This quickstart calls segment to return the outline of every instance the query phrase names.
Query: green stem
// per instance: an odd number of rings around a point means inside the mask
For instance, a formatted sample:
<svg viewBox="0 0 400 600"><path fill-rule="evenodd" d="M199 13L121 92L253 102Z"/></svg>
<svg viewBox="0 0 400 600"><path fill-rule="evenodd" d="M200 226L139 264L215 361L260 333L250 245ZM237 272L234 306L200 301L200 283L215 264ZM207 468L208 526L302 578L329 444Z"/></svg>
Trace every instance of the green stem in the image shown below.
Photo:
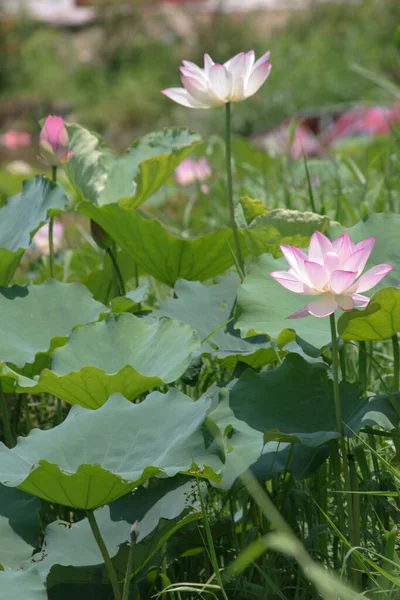
<svg viewBox="0 0 400 600"><path fill-rule="evenodd" d="M359 341L359 377L362 389L364 391L366 390L368 385L367 364L367 350L365 341Z"/></svg>
<svg viewBox="0 0 400 600"><path fill-rule="evenodd" d="M131 542L129 550L128 558L125 577L122 600L129 600L130 592L130 587L132 575L134 571L134 550L136 542L136 535L135 531L131 531Z"/></svg>
<svg viewBox="0 0 400 600"><path fill-rule="evenodd" d="M341 466L339 445L339 441L335 439L331 440L330 447L330 455L332 468L335 481L335 488L338 495L339 499L342 498L343 493L343 489L341 477ZM344 507L343 502L337 501L336 506L338 519L339 529L343 536L347 535L346 534L346 525Z"/></svg>
<svg viewBox="0 0 400 600"><path fill-rule="evenodd" d="M337 426L340 435L339 442L340 449L342 456L343 468L345 484L345 493L347 501L348 521L349 525L350 543L352 547L357 546L358 535L357 530L360 526L359 520L356 524L353 517L353 503L350 473L343 422L340 396L339 381L339 356L337 340L336 325L334 312L330 316L331 337L332 345L332 367L333 375L334 397ZM354 584L357 585L358 581L358 574L353 561L352 562L351 576ZM340 503L340 496L338 500Z"/></svg>
<svg viewBox="0 0 400 600"><path fill-rule="evenodd" d="M86 512L90 527L103 558L105 565L113 590L114 600L121 600L121 594L116 572L104 541L97 523L93 510L87 510Z"/></svg>
<svg viewBox="0 0 400 600"><path fill-rule="evenodd" d="M50 217L48 233L49 245L49 253L50 275L52 279L54 276L54 244L53 231L54 221L53 217ZM53 165L52 168L52 181L57 184L57 166Z"/></svg>
<svg viewBox="0 0 400 600"><path fill-rule="evenodd" d="M400 385L400 360L399 343L397 333L392 338L393 357L394 363L394 371L392 389L393 392L398 392Z"/></svg>
<svg viewBox="0 0 400 600"><path fill-rule="evenodd" d="M212 564L217 581L221 589L222 597L223 595L224 600L229 600L224 589L224 585L222 579L221 573L220 571L216 554L210 526L207 515L206 511L203 497L199 481L197 477L197 485L203 518L203 521L207 539L210 555L211 562Z"/></svg>
<svg viewBox="0 0 400 600"><path fill-rule="evenodd" d="M118 292L121 296L125 296L126 293L125 286L123 279L122 274L119 267L116 256L116 245L117 244L113 243L112 248L108 248L106 251L108 254L111 260L113 271L117 279L119 292Z"/></svg>
<svg viewBox="0 0 400 600"><path fill-rule="evenodd" d="M8 406L7 401L2 388L1 383L0 384L0 410L3 423L4 437L6 445L10 448L14 446L14 439L12 433L10 422Z"/></svg>
<svg viewBox="0 0 400 600"><path fill-rule="evenodd" d="M233 194L232 171L231 137L231 107L230 103L226 103L226 134L225 138L226 146L226 160L227 182L227 198L230 215L231 226L236 252L237 265L241 281L244 277L244 264L241 249L237 225L235 220Z"/></svg>

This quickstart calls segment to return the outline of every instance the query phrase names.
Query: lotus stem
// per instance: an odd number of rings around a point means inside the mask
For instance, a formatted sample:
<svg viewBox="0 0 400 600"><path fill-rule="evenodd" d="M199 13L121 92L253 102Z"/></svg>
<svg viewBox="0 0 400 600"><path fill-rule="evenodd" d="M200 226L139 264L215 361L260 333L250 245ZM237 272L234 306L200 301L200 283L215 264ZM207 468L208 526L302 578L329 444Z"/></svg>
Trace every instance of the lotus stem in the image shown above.
<svg viewBox="0 0 400 600"><path fill-rule="evenodd" d="M232 166L231 141L231 106L229 101L225 106L226 108L226 133L225 137L226 147L226 160L227 182L227 198L230 215L231 226L235 247L238 271L241 279L243 282L244 276L244 264L240 244L238 229L235 218L235 210L233 198Z"/></svg>
<svg viewBox="0 0 400 600"><path fill-rule="evenodd" d="M331 337L332 345L332 365L333 377L334 397L336 417L338 431L340 436L339 441L339 445L342 457L345 486L345 495L347 500L347 504L350 544L353 547L358 545L359 533L358 531L360 524L354 522L353 513L353 500L351 492L351 481L344 429L340 396L339 379L339 357L335 317L334 312L330 316ZM352 559L351 577L354 584L358 585L359 574ZM337 490L339 493L343 490ZM341 532L345 535L345 531ZM340 503L340 496L338 500Z"/></svg>
<svg viewBox="0 0 400 600"><path fill-rule="evenodd" d="M86 512L90 527L103 558L105 565L113 590L114 600L121 600L121 593L118 581L116 572L104 541L97 523L93 510L87 510Z"/></svg>
<svg viewBox="0 0 400 600"><path fill-rule="evenodd" d="M123 277L120 269L118 263L116 255L116 245L113 241L112 247L107 249L106 251L110 258L112 265L113 272L116 282L117 293L122 296L125 296L126 292Z"/></svg>
<svg viewBox="0 0 400 600"><path fill-rule="evenodd" d="M48 232L49 246L49 256L50 274L51 278L54 278L54 246L53 231L54 221L53 217L50 217ZM52 168L52 181L57 184L57 166L53 165Z"/></svg>
<svg viewBox="0 0 400 600"><path fill-rule="evenodd" d="M136 536L137 522L135 522L131 529L130 536L131 541L129 549L128 559L127 564L125 578L123 591L122 600L129 600L130 596L130 587L133 571L134 573L134 551L136 543Z"/></svg>
<svg viewBox="0 0 400 600"><path fill-rule="evenodd" d="M393 353L394 367L394 371L392 389L393 392L398 392L400 385L400 359L399 344L398 337L397 333L392 336L392 345Z"/></svg>
<svg viewBox="0 0 400 600"><path fill-rule="evenodd" d="M12 432L10 423L9 412L6 398L3 391L1 383L0 384L0 410L3 423L4 437L6 445L11 449L14 445L14 440Z"/></svg>

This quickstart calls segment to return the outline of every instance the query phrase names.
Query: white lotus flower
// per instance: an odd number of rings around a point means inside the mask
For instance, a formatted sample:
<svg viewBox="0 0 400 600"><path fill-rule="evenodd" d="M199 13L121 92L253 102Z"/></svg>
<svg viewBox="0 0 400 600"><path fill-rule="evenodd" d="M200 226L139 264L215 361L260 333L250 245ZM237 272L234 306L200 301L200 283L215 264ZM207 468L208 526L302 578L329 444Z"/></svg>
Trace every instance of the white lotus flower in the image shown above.
<svg viewBox="0 0 400 600"><path fill-rule="evenodd" d="M268 77L271 67L269 60L270 52L268 52L255 62L255 54L253 50L246 53L241 52L223 64L215 63L208 54L204 54L204 69L189 61L183 61L183 65L180 69L183 88L169 88L161 92L180 105L192 108L201 108L206 109L224 105L231 102L239 102L255 94Z"/></svg>

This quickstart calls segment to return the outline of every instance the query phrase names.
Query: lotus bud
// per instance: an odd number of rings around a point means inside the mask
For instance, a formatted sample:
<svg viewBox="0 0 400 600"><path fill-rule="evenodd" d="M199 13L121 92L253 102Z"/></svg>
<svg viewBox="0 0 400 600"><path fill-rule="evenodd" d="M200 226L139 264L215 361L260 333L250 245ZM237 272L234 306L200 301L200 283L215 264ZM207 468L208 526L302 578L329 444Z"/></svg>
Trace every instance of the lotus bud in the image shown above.
<svg viewBox="0 0 400 600"><path fill-rule="evenodd" d="M49 115L47 118L40 134L40 151L41 159L48 165L54 167L69 161L73 154L73 152L68 152L69 137L62 117Z"/></svg>
<svg viewBox="0 0 400 600"><path fill-rule="evenodd" d="M106 250L111 247L112 243L112 238L108 234L99 224L92 220L90 220L90 228L93 239L99 248Z"/></svg>
<svg viewBox="0 0 400 600"><path fill-rule="evenodd" d="M131 527L130 532L131 541L134 545L136 543L138 535L139 535L139 522L136 520Z"/></svg>

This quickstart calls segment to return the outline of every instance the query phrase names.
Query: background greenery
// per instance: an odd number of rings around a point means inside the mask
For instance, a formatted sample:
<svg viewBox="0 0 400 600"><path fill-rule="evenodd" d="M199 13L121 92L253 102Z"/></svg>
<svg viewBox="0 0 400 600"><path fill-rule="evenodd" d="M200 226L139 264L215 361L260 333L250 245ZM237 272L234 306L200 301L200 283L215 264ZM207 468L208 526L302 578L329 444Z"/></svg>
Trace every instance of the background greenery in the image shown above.
<svg viewBox="0 0 400 600"><path fill-rule="evenodd" d="M205 51L221 62L241 50L255 48L257 55L271 49L273 70L268 82L255 98L234 107L234 127L237 133L252 134L268 130L299 111L329 110L340 105L370 100L388 101L388 96L350 68L356 63L399 83L400 33L400 3L396 0L363 0L359 2L331 2L313 5L309 10L281 15L277 24L274 10L261 17L243 13L238 17L218 12L210 16L182 11L183 25L142 3L130 2L128 12L118 11L119 0L99 8L101 17L94 25L77 32L49 27L23 19L15 21L4 20L0 26L0 129L17 122L36 132L38 119L50 112L61 113L104 133L118 148L126 147L136 135L169 123L189 125L201 132L223 131L216 111L188 111L175 105L159 93L161 89L180 84L178 67L183 57L200 63Z"/></svg>

